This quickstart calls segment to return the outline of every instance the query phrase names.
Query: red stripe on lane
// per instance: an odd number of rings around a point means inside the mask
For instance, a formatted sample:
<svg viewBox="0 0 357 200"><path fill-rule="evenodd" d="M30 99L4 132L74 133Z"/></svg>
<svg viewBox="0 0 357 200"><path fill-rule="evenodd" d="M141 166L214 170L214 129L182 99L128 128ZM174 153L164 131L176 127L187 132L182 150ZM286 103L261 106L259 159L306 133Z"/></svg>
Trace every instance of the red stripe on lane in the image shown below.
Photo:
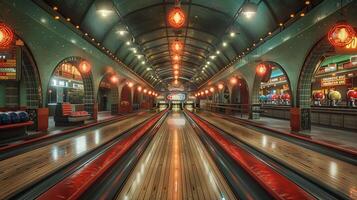
<svg viewBox="0 0 357 200"><path fill-rule="evenodd" d="M91 123L78 127L67 129L54 134L49 134L31 139L26 140L23 142L19 143L15 143L0 147L0 152L1 152L16 148L26 145L31 144L31 143L47 139L60 136L61 135L67 134L87 128L91 127L105 123L113 121L122 120L124 120L130 117L131 117L131 115L129 116L120 116L107 119L100 121L96 121L98 122ZM146 112L140 112L136 115L141 115Z"/></svg>
<svg viewBox="0 0 357 200"><path fill-rule="evenodd" d="M260 160L255 157L254 156L238 146L224 138L222 135L213 129L205 122L201 120L196 116L190 112L186 112L215 142L241 166L268 192L276 199L287 200L305 200L316 199L290 180L285 177L274 170Z"/></svg>
<svg viewBox="0 0 357 200"><path fill-rule="evenodd" d="M138 141L159 119L164 115L166 111L161 113L151 119L137 130L133 134L133 135L119 142L97 158L93 160L77 171L61 181L44 193L40 195L37 199L41 200L72 199L78 199L87 189L113 165L128 151L130 147Z"/></svg>

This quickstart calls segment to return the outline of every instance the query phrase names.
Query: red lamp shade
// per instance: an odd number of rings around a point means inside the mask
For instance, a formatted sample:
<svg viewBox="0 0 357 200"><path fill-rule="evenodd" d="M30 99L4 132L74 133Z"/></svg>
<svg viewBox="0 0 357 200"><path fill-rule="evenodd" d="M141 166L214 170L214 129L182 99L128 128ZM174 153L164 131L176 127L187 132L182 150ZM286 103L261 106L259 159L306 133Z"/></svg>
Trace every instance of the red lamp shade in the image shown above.
<svg viewBox="0 0 357 200"><path fill-rule="evenodd" d="M89 62L84 60L85 61L81 61L79 65L79 71L84 74L89 73L91 70L91 66Z"/></svg>
<svg viewBox="0 0 357 200"><path fill-rule="evenodd" d="M256 72L259 76L263 76L267 73L268 69L268 68L265 64L261 63L262 64L258 64L256 68Z"/></svg>
<svg viewBox="0 0 357 200"><path fill-rule="evenodd" d="M171 46L172 51L174 52L178 52L182 51L183 47L183 45L182 41L178 40L174 40Z"/></svg>
<svg viewBox="0 0 357 200"><path fill-rule="evenodd" d="M14 39L14 34L12 30L5 24L4 23L0 23L0 48L6 48L10 46Z"/></svg>
<svg viewBox="0 0 357 200"><path fill-rule="evenodd" d="M355 35L355 31L353 27L345 22L341 22L336 24L329 30L328 35L328 39L330 43L334 46L339 47L343 47L351 43Z"/></svg>
<svg viewBox="0 0 357 200"><path fill-rule="evenodd" d="M184 11L179 7L175 7L171 9L168 14L168 24L172 27L177 29L182 27L185 23L186 17Z"/></svg>

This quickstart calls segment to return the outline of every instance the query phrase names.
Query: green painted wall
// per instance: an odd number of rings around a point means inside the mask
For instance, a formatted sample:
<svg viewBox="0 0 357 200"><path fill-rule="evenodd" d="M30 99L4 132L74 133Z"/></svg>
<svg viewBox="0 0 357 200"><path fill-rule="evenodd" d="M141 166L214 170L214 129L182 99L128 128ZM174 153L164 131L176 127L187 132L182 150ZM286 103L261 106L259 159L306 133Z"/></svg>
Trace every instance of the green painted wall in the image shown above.
<svg viewBox="0 0 357 200"><path fill-rule="evenodd" d="M233 75L237 74L243 76L246 80L251 94L253 93L252 89L254 84L255 76L255 66L261 61L272 61L277 63L284 68L290 81L294 100L296 100L296 96L298 83L298 79L306 57L315 44L325 36L332 25L342 18L340 14L336 12L340 7L337 1L326 0L318 6L304 17L299 20L258 47L241 60L236 63L221 74L212 78L212 79L199 88L205 88L211 84L215 84L222 80L226 80ZM346 0L343 1L346 6L344 10L349 23L357 27L357 20L356 15L357 5L357 1Z"/></svg>
<svg viewBox="0 0 357 200"><path fill-rule="evenodd" d="M66 25L55 19L45 11L29 0L0 0L0 20L6 23L13 28L17 35L23 39L33 55L39 71L40 75L43 94L43 107L47 103L46 96L48 84L52 73L57 65L65 58L73 56L78 56L88 60L92 65L92 70L94 86L94 95L96 98L99 83L106 67L111 67L120 75L122 79L129 79L145 87L150 87L139 78L108 57L80 36L75 29L71 29Z"/></svg>

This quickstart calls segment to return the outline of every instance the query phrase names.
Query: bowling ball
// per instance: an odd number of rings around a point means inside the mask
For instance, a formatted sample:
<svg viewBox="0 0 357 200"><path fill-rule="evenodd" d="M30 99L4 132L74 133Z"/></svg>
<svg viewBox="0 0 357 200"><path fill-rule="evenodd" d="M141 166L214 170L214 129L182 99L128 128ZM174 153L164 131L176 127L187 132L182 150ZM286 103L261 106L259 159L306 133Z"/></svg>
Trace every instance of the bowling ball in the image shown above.
<svg viewBox="0 0 357 200"><path fill-rule="evenodd" d="M272 96L274 96L272 94L268 94L267 97L268 100L272 100Z"/></svg>
<svg viewBox="0 0 357 200"><path fill-rule="evenodd" d="M284 93L284 99L286 100L290 100L291 98L290 94L286 93L285 95Z"/></svg>
<svg viewBox="0 0 357 200"><path fill-rule="evenodd" d="M316 99L324 99L324 94L321 92L314 92L313 94L313 98Z"/></svg>
<svg viewBox="0 0 357 200"><path fill-rule="evenodd" d="M267 100L267 96L263 95L262 94L259 98L260 101L266 101Z"/></svg>
<svg viewBox="0 0 357 200"><path fill-rule="evenodd" d="M330 91L328 95L330 100L336 100L337 101L341 99L341 93L337 91Z"/></svg>
<svg viewBox="0 0 357 200"><path fill-rule="evenodd" d="M277 100L279 97L279 95L275 94L272 95L272 100Z"/></svg>
<svg viewBox="0 0 357 200"><path fill-rule="evenodd" d="M6 113L0 113L0 118L1 124L10 124L11 123L11 119L9 115Z"/></svg>
<svg viewBox="0 0 357 200"><path fill-rule="evenodd" d="M25 122L29 120L29 116L27 112L23 111L19 111L15 113L18 115L21 122Z"/></svg>
<svg viewBox="0 0 357 200"><path fill-rule="evenodd" d="M353 90L349 90L347 93L347 95L348 99L357 98L357 91Z"/></svg>
<svg viewBox="0 0 357 200"><path fill-rule="evenodd" d="M18 115L14 112L8 112L8 114L10 117L12 123L16 123L20 122L20 119Z"/></svg>

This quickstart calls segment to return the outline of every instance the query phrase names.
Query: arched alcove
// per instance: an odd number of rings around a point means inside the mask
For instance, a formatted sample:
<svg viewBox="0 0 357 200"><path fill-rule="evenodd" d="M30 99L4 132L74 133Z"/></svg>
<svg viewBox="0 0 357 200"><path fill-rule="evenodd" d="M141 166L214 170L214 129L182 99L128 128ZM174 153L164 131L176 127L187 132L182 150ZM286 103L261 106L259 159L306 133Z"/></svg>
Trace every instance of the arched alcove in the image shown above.
<svg viewBox="0 0 357 200"><path fill-rule="evenodd" d="M85 72L80 70L80 66L81 62L87 61L79 57L69 57L61 61L56 67L53 72L51 76L50 82L48 83L47 100L47 105L50 109L50 115L54 115L54 110L57 103L67 102L73 104L73 109L77 111L83 110L88 112L89 114L93 115L95 102L94 95L93 78L90 70Z"/></svg>
<svg viewBox="0 0 357 200"><path fill-rule="evenodd" d="M137 110L140 109L141 100L140 99L140 93L141 95L140 91L137 90L139 89L135 89L134 91L133 98L133 110Z"/></svg>
<svg viewBox="0 0 357 200"><path fill-rule="evenodd" d="M128 84L124 84L121 91L120 96L120 104L119 109L120 113L127 113L132 111L132 91Z"/></svg>
<svg viewBox="0 0 357 200"><path fill-rule="evenodd" d="M102 79L99 85L98 90L97 96L98 108L99 111L110 111L112 115L113 114L117 114L119 110L118 108L119 106L119 91L118 86L117 79L112 79L113 74L105 74Z"/></svg>

